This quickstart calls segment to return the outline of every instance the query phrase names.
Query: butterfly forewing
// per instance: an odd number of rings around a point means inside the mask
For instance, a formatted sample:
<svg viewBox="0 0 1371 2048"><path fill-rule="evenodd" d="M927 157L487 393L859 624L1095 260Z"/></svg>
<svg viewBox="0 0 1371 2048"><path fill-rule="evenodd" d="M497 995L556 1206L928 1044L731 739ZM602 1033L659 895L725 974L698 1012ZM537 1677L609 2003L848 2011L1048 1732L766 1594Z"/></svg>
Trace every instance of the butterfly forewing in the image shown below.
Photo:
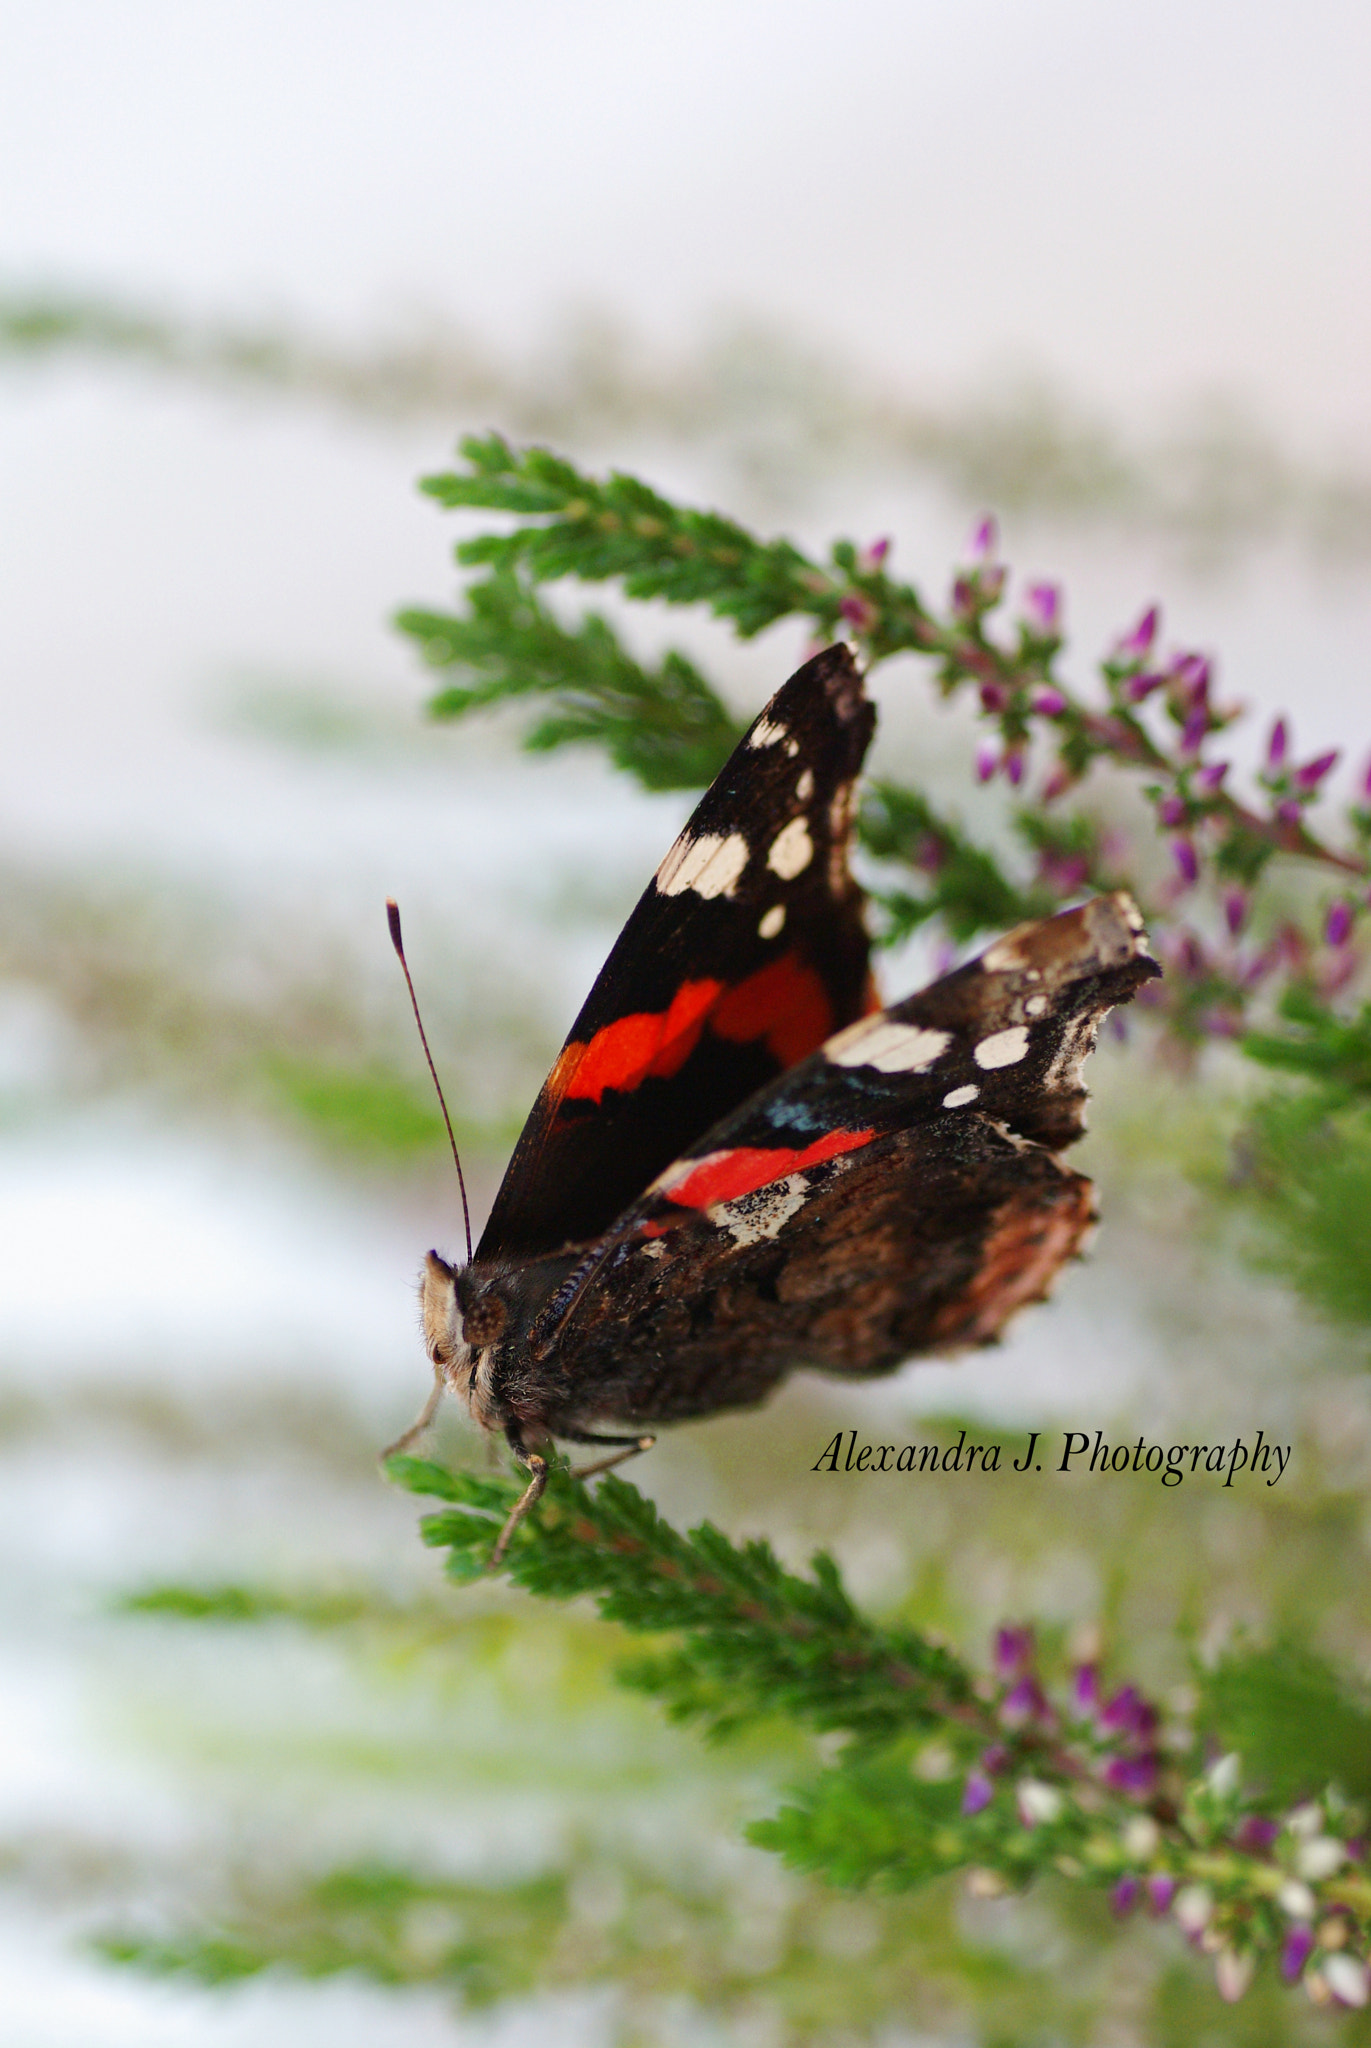
<svg viewBox="0 0 1371 2048"><path fill-rule="evenodd" d="M778 692L749 730L661 864L611 952L525 1125L478 1249L477 1262L529 1258L599 1237L693 1140L872 1006L861 893L847 870L853 791L875 720L849 650L837 645L805 664Z"/></svg>

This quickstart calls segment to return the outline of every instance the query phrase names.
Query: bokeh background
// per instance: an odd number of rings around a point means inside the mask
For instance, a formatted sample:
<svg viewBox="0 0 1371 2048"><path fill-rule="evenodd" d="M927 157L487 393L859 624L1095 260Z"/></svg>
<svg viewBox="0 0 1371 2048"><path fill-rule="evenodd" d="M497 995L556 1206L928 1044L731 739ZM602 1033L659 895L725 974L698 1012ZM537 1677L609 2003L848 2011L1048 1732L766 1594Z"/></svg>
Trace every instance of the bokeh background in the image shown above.
<svg viewBox="0 0 1371 2048"><path fill-rule="evenodd" d="M1371 671L1371 17L1352 5L1019 0L479 5L473 2L0 5L0 517L0 2033L17 2048L262 2044L965 2042L1299 2040L1335 2025L1265 1992L1230 2013L1172 1931L1126 1928L1046 1888L1022 1902L840 1899L785 1876L739 1833L809 1761L793 1736L711 1752L613 1685L613 1632L492 1589L450 1593L373 1458L425 1394L412 1285L426 1245L456 1246L457 1210L380 909L396 894L480 1206L597 963L687 805L634 791L594 757L528 761L500 720L452 732L423 721L424 678L389 615L451 596L454 525L413 489L472 427L536 437L810 542L893 533L900 572L940 592L976 513L997 510L1015 569L1064 579L1079 663L1159 596L1173 637L1216 654L1227 695L1295 712L1300 749L1366 741ZM1102 1052L1090 1158L1108 1218L1097 1255L997 1353L853 1393L799 1381L764 1415L680 1429L633 1475L673 1516L771 1536L788 1558L832 1544L859 1596L980 1649L994 1619L1032 1613L1061 1645L1089 1636L1158 1688L1185 1684L1187 1649L1292 1622L1352 1666L1371 1659L1363 1509L1371 1430L1349 1347L1249 1265L1212 1194L1239 1083L1221 1060L1178 1078L1134 1042ZM954 1417L994 1427L1266 1428L1300 1445L1279 1502L1119 1483L1097 1495L814 1477L808 1466L837 1426L937 1427ZM901 663L882 675L884 761L969 802L970 735ZM788 626L739 651L705 621L669 625L742 705L758 705L802 651ZM283 1612L256 1627L123 1611L125 1596L164 1581L274 1588ZM452 1417L445 1448L484 1455Z"/></svg>

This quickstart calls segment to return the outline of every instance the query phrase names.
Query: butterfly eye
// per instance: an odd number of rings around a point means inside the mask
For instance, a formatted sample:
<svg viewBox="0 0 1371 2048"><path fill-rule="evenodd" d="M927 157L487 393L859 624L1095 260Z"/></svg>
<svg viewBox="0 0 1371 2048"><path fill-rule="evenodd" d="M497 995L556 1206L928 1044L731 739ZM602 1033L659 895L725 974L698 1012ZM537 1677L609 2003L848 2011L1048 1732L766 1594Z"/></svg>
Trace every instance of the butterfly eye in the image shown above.
<svg viewBox="0 0 1371 2048"><path fill-rule="evenodd" d="M489 1291L462 1308L463 1337L473 1349L480 1349L497 1342L505 1327L508 1316L508 1304L497 1292Z"/></svg>

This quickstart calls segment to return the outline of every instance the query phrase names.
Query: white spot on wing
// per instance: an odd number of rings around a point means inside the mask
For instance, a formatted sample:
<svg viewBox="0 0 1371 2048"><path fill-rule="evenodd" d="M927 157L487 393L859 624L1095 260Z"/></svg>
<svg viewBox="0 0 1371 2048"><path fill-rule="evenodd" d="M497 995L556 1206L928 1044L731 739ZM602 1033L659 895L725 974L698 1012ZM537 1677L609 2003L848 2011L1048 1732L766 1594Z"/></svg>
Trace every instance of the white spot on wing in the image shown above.
<svg viewBox="0 0 1371 2048"><path fill-rule="evenodd" d="M788 730L784 724L772 721L763 716L757 722L748 737L747 744L750 749L764 749L774 745L788 738Z"/></svg>
<svg viewBox="0 0 1371 2048"><path fill-rule="evenodd" d="M824 1047L826 1058L842 1067L871 1067L885 1073L921 1073L927 1071L951 1042L951 1035L945 1031L914 1026L883 1018L860 1021L837 1035Z"/></svg>
<svg viewBox="0 0 1371 2048"><path fill-rule="evenodd" d="M657 889L662 895L673 896L692 890L703 898L731 897L750 857L748 842L741 834L719 835L705 834L695 838L683 833L663 861L655 877Z"/></svg>
<svg viewBox="0 0 1371 2048"><path fill-rule="evenodd" d="M758 925L758 934L764 941L774 938L781 932L786 920L786 905L776 904L765 912Z"/></svg>
<svg viewBox="0 0 1371 2048"><path fill-rule="evenodd" d="M642 1255L650 1260L656 1261L665 1256L667 1248L663 1238L652 1238L644 1241L639 1248Z"/></svg>
<svg viewBox="0 0 1371 2048"><path fill-rule="evenodd" d="M984 1070L992 1070L1015 1064L1025 1057L1028 1047L1028 1030L1026 1026L1015 1026L988 1036L974 1047L974 1060Z"/></svg>
<svg viewBox="0 0 1371 2048"><path fill-rule="evenodd" d="M813 795L815 786L813 773L810 769L806 768L799 778L796 789L796 795L801 802L808 802Z"/></svg>
<svg viewBox="0 0 1371 2048"><path fill-rule="evenodd" d="M1040 993L1027 998L1024 1006L1027 1014L1031 1016L1040 1016L1045 1012L1048 1006L1048 998Z"/></svg>
<svg viewBox="0 0 1371 2048"><path fill-rule="evenodd" d="M977 1099L981 1090L973 1083L950 1091L943 1099L943 1108L954 1109L964 1106Z"/></svg>
<svg viewBox="0 0 1371 2048"><path fill-rule="evenodd" d="M777 1237L787 1221L803 1207L809 1188L808 1178L802 1173L793 1173L785 1178L730 1201L713 1204L705 1211L709 1221L728 1231L738 1247Z"/></svg>
<svg viewBox="0 0 1371 2048"><path fill-rule="evenodd" d="M774 841L767 855L767 866L784 880L795 879L813 860L814 848L805 819L797 816L785 826Z"/></svg>

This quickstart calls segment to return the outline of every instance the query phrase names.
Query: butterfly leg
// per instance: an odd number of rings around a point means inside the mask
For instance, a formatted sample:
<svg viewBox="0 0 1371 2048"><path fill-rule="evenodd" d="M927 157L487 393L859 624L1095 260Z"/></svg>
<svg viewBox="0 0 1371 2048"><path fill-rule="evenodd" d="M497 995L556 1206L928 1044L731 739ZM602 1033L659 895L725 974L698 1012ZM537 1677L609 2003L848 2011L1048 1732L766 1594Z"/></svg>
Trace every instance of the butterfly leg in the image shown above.
<svg viewBox="0 0 1371 2048"><path fill-rule="evenodd" d="M568 1440L580 1443L608 1446L613 1445L622 1446L608 1456L597 1460L588 1465L573 1469L570 1476L578 1480L583 1480L611 1469L652 1448L656 1441L655 1436L647 1435L632 1438L614 1437L602 1437L563 1430L558 1433Z"/></svg>
<svg viewBox="0 0 1371 2048"><path fill-rule="evenodd" d="M434 1386L419 1416L398 1438L384 1448L379 1454L382 1464L392 1456L404 1451L428 1429L435 1417L446 1385L440 1370L435 1375Z"/></svg>
<svg viewBox="0 0 1371 2048"><path fill-rule="evenodd" d="M531 1476L527 1486L508 1516L489 1559L488 1569L495 1570L500 1566L515 1530L536 1504L546 1487L549 1469L547 1459L535 1452L527 1452L511 1438L511 1443L520 1459L529 1469Z"/></svg>

